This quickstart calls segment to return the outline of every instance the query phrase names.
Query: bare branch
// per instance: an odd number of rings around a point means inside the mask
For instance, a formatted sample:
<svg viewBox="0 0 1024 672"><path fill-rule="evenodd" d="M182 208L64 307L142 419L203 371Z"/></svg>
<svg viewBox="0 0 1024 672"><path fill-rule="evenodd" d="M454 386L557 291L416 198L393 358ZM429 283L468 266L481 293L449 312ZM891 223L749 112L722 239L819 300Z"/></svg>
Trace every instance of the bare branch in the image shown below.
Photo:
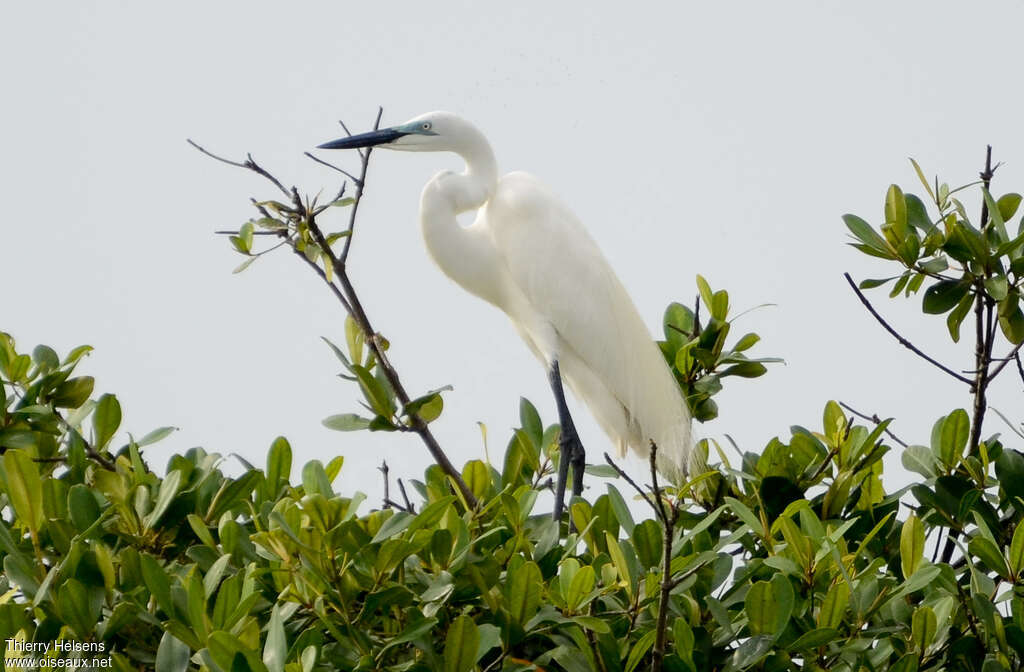
<svg viewBox="0 0 1024 672"><path fill-rule="evenodd" d="M407 510L411 513L415 513L415 506L411 502L408 496L403 482L400 477L397 482L405 504Z"/></svg>
<svg viewBox="0 0 1024 672"><path fill-rule="evenodd" d="M858 411L840 400L839 405L854 415L877 425L881 424L882 421L877 414L868 415ZM908 446L908 444L902 440L886 427L884 431L887 435L904 448Z"/></svg>
<svg viewBox="0 0 1024 672"><path fill-rule="evenodd" d="M927 355L893 329L879 314L857 286L851 277L849 273L844 273L844 277L862 303L876 320L902 345L946 373L956 379L973 387L974 383L969 379L961 375Z"/></svg>
<svg viewBox="0 0 1024 672"><path fill-rule="evenodd" d="M351 211L347 230L348 234L345 240L339 260L343 267L346 263L351 246L356 218L364 189L366 176L372 147L367 147L365 152L361 152L362 160L359 178L356 179L356 191ZM373 130L378 130L380 121L382 114L382 107L379 107Z"/></svg>
<svg viewBox="0 0 1024 672"><path fill-rule="evenodd" d="M243 162L236 162L214 154L199 145L190 139L186 139L189 144L202 153L216 160L232 166L238 167L250 170L262 176L270 181L282 191L286 196L291 197L291 193L272 175L256 163L251 154L247 154L247 159Z"/></svg>
<svg viewBox="0 0 1024 672"><path fill-rule="evenodd" d="M334 170L344 175L358 185L360 183L359 179L347 171L326 161L319 158L307 151L304 155L318 163Z"/></svg>
<svg viewBox="0 0 1024 672"><path fill-rule="evenodd" d="M607 453L604 453L605 461L625 480L639 493L656 514L658 512L658 508L643 489L625 472L617 465Z"/></svg>
<svg viewBox="0 0 1024 672"><path fill-rule="evenodd" d="M383 508L390 508L389 487L389 469L386 460L382 460L382 466L378 468L382 473L384 484L384 494L383 498L384 502Z"/></svg>
<svg viewBox="0 0 1024 672"><path fill-rule="evenodd" d="M1020 362L1019 353L1024 343L1023 341L1021 344L1016 345L1000 363L989 375L988 381L990 382L1006 367L1009 362L1014 360L1017 362L1018 368L1021 366ZM1022 372L1022 378L1024 378L1024 372Z"/></svg>

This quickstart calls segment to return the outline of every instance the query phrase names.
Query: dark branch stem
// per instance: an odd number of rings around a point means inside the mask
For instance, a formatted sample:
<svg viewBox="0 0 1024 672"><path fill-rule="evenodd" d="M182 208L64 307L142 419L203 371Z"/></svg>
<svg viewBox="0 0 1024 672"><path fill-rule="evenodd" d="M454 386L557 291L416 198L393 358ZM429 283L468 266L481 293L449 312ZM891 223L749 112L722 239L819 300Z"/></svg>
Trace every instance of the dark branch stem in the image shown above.
<svg viewBox="0 0 1024 672"><path fill-rule="evenodd" d="M655 512L659 511L656 506L645 491L625 472L617 465L607 453L604 453L605 460L618 474L621 477L634 488Z"/></svg>
<svg viewBox="0 0 1024 672"><path fill-rule="evenodd" d="M248 169L262 176L271 182L288 197L291 198L291 193L272 175L256 163L250 154L247 154L246 162L238 162L232 161L214 154L199 145L190 139L186 139L189 144L202 153L216 160L232 166Z"/></svg>
<svg viewBox="0 0 1024 672"><path fill-rule="evenodd" d="M977 451L980 443L984 419L987 409L987 388L991 380L989 369L995 333L993 314L994 302L986 291L983 278L979 277L975 282L975 376L972 385L972 393L974 397L970 438L968 449L972 453ZM988 192L994 172L992 161L992 146L988 145L986 151L985 169L980 175L984 190ZM941 563L949 563L955 550L955 541L960 532L950 527L941 557ZM987 199L982 199L980 226L982 233L987 229L989 216ZM986 265L982 270L986 277L990 272Z"/></svg>
<svg viewBox="0 0 1024 672"><path fill-rule="evenodd" d="M924 353L918 348L892 328L879 314L861 291L848 273L844 273L844 277L862 303L876 320L902 345L949 375L962 382L972 386L975 384L971 380L949 368Z"/></svg>
<svg viewBox="0 0 1024 672"><path fill-rule="evenodd" d="M347 171L326 161L319 158L307 151L304 155L318 163L334 170L344 175L358 185L360 184L360 180Z"/></svg>
<svg viewBox="0 0 1024 672"><path fill-rule="evenodd" d="M398 478L397 481L398 485L407 509L411 513L415 513L415 506L411 502L408 496L403 482L401 478Z"/></svg>
<svg viewBox="0 0 1024 672"><path fill-rule="evenodd" d="M351 245L356 218L363 193L370 156L372 152L372 147L367 147L364 152L360 153L362 157L360 175L356 182L356 191L351 211L347 230L348 234L345 240L339 260L342 267L346 264ZM379 107L373 130L378 130L380 121L382 114L382 107Z"/></svg>
<svg viewBox="0 0 1024 672"><path fill-rule="evenodd" d="M1010 361L1016 360L1019 368L1020 365L1019 352L1024 345L1024 341L1020 344L1016 345L1000 363L989 374L989 383L1007 366Z"/></svg>
<svg viewBox="0 0 1024 672"><path fill-rule="evenodd" d="M875 423L876 425L881 424L882 421L877 414L868 415L860 412L845 403L840 401L840 406L856 416L860 417L862 419ZM886 427L884 431L888 436L903 447L905 448L909 445L902 440Z"/></svg>
<svg viewBox="0 0 1024 672"><path fill-rule="evenodd" d="M390 508L391 502L389 495L389 468L385 460L382 460L382 466L378 468L382 473L384 484L383 508ZM400 506L395 508L401 508Z"/></svg>
<svg viewBox="0 0 1024 672"><path fill-rule="evenodd" d="M676 515L677 511L674 505L670 505L673 511L671 516L666 512L661 490L658 484L656 462L657 446L653 439L650 443L650 468L652 479L653 492L658 508L656 512L662 520L663 542L662 571L656 628L656 637L652 652L651 672L658 672L662 669L666 648L669 604L671 591L674 587L671 574L671 563Z"/></svg>

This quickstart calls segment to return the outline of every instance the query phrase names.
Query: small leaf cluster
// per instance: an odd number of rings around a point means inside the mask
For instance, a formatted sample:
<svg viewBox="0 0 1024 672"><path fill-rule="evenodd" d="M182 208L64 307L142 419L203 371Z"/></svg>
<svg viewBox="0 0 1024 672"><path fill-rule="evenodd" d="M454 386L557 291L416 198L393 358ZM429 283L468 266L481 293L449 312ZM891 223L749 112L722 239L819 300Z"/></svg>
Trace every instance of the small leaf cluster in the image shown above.
<svg viewBox="0 0 1024 672"><path fill-rule="evenodd" d="M357 383L364 398L360 405L372 416L368 418L358 414L346 413L329 416L322 422L326 427L340 431L354 431L366 429L373 431L412 431L412 418L417 418L427 424L437 419L443 410L443 399L440 392L452 389L448 386L427 392L403 405L399 403L395 392L372 350L366 347L365 336L350 315L345 322L347 354L328 339L323 339L346 369L339 377ZM386 340L376 335L381 352L386 352L389 344Z"/></svg>
<svg viewBox="0 0 1024 672"><path fill-rule="evenodd" d="M705 279L698 274L697 281L699 296L695 311L680 303L672 303L666 309L663 320L664 340L657 342L680 387L693 418L703 422L718 417L718 407L712 397L722 390L722 379L731 376L750 378L760 377L766 373L765 364L782 362L778 357L750 358L744 353L760 341L760 337L755 333L747 333L727 348L727 341L732 323L729 317L730 304L728 292L724 290L713 291ZM701 301L710 315L703 323L699 315Z"/></svg>
<svg viewBox="0 0 1024 672"><path fill-rule="evenodd" d="M980 189L983 208L981 221L971 222L964 204L953 195L978 183L973 183L951 190L946 183L929 183L917 163L912 162L930 203L892 184L886 192L883 223L877 228L855 214L844 215L843 220L855 240L851 245L868 255L894 262L904 269L899 275L863 281L860 286L865 289L893 283L889 296L917 294L923 287L922 310L927 314L947 315L947 327L952 341L959 342L961 325L976 302L995 309L1000 329L1007 340L1016 346L1024 342L1024 315L1020 295L1024 282L1024 217L1014 227L1011 220L1017 215L1022 198L1018 193L1011 192L995 198L984 183Z"/></svg>

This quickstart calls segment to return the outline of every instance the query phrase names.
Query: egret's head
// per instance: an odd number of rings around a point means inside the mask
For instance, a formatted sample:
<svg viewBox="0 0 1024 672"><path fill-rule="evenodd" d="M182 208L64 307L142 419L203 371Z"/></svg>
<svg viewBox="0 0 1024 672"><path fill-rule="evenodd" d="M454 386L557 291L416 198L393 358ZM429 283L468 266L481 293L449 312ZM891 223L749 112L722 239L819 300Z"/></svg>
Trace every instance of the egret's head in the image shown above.
<svg viewBox="0 0 1024 672"><path fill-rule="evenodd" d="M452 113L436 111L418 116L400 125L335 140L319 145L320 149L339 149L369 147L378 147L386 149L405 151L459 151L465 141L480 134L475 127Z"/></svg>

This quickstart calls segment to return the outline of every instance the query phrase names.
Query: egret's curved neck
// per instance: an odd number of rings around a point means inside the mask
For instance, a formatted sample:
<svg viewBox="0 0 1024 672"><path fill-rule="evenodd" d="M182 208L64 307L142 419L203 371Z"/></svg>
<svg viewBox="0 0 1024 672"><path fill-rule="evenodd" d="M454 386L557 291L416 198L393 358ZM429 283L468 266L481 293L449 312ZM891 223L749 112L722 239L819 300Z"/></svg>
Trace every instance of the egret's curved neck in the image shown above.
<svg viewBox="0 0 1024 672"><path fill-rule="evenodd" d="M501 305L500 285L493 276L499 263L490 235L482 226L461 227L456 218L458 214L483 208L497 187L497 166L493 152L483 135L473 128L453 150L466 161L466 169L460 174L444 171L434 176L425 186L421 196L420 209L421 228L428 251L441 270L466 290L496 305Z"/></svg>

